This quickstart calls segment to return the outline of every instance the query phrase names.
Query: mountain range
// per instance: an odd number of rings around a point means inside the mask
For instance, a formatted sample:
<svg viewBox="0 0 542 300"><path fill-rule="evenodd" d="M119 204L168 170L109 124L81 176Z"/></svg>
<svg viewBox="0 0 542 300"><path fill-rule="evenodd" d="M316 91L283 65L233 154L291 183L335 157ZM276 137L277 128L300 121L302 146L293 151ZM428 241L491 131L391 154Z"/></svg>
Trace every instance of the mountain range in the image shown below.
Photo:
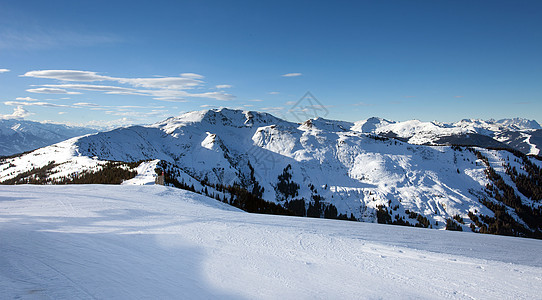
<svg viewBox="0 0 542 300"><path fill-rule="evenodd" d="M542 146L542 128L536 121L518 118L486 121L473 119L465 119L455 123L425 122L414 120L399 122L390 121L380 118L373 117L366 120L355 122L351 129L357 131L376 134L399 139L412 144L429 145L467 145L485 147L499 147L516 149L526 154L538 155Z"/></svg>
<svg viewBox="0 0 542 300"><path fill-rule="evenodd" d="M511 131L527 134L540 130L538 124L521 120L483 122L466 119L452 126L435 122L425 123L417 121L395 122L374 118L354 123L316 118L300 124L286 121L265 113L224 109L191 112L147 126L133 126L74 138L24 154L0 160L0 182L7 184L30 183L67 183L88 182L94 173L102 181L106 172L127 175L125 183L154 184L157 173L165 173L167 183L199 192L254 212L285 211L294 215L351 219L360 221L536 237L540 236L542 210L540 184L542 161L506 146L507 142L475 148L476 142L456 143L470 146L429 146L425 144L446 144L443 138L453 136L495 139L490 136ZM256 198L275 205L270 208L254 202Z"/></svg>
<svg viewBox="0 0 542 300"><path fill-rule="evenodd" d="M98 130L82 127L75 127L58 124L44 123L25 120L11 119L0 119L0 156L6 156L33 150L63 141L70 138L96 132Z"/></svg>

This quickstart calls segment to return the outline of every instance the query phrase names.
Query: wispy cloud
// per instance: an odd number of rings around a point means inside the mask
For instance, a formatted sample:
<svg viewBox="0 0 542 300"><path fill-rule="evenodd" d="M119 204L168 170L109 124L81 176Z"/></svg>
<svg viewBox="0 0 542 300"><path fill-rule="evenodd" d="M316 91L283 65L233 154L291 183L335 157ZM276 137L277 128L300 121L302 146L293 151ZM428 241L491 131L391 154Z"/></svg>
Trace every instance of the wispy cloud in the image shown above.
<svg viewBox="0 0 542 300"><path fill-rule="evenodd" d="M81 94L78 92L70 92L63 89L57 88L34 88L32 89L28 89L25 91L33 93L52 94Z"/></svg>
<svg viewBox="0 0 542 300"><path fill-rule="evenodd" d="M301 76L304 74L300 73L289 73L281 75L283 77L294 77Z"/></svg>
<svg viewBox="0 0 542 300"><path fill-rule="evenodd" d="M39 100L29 97L16 97L16 99L14 100L21 101L37 101Z"/></svg>
<svg viewBox="0 0 542 300"><path fill-rule="evenodd" d="M14 106L33 106L52 107L70 107L72 106L62 104L58 104L46 102L29 102L11 101L5 101L4 103L5 105Z"/></svg>
<svg viewBox="0 0 542 300"><path fill-rule="evenodd" d="M99 107L100 105L92 103L83 102L80 102L72 104L75 106L84 107Z"/></svg>
<svg viewBox="0 0 542 300"><path fill-rule="evenodd" d="M363 102L360 102L352 104L354 106L363 106L367 107L370 106L374 106L375 104Z"/></svg>
<svg viewBox="0 0 542 300"><path fill-rule="evenodd" d="M215 87L218 89L223 89L232 88L232 85L224 84L220 85L216 85Z"/></svg>
<svg viewBox="0 0 542 300"><path fill-rule="evenodd" d="M154 100L181 102L185 101L185 98L206 98L224 101L232 100L236 96L220 91L212 91L200 93L190 92L188 90L202 87L204 83L202 80L204 76L193 73L183 73L176 77L129 78L125 78L108 76L104 76L92 71L66 70L40 70L38 71L30 71L20 76L24 77L43 78L58 80L64 82L100 82L104 81L115 82L132 86L131 88L118 86L81 83L45 84L40 88L30 89L26 91L37 93L79 93L77 92L68 92L66 89L96 91L103 92L107 94L152 96Z"/></svg>
<svg viewBox="0 0 542 300"><path fill-rule="evenodd" d="M277 112L282 111L286 108L282 107L266 107L262 108L262 110L272 112Z"/></svg>
<svg viewBox="0 0 542 300"><path fill-rule="evenodd" d="M9 72L11 71L8 69L7 69L3 68L5 69L0 69L0 73L4 73Z"/></svg>
<svg viewBox="0 0 542 300"><path fill-rule="evenodd" d="M252 99L247 101L256 102L262 102L265 100L259 99Z"/></svg>
<svg viewBox="0 0 542 300"><path fill-rule="evenodd" d="M270 95L275 95L280 94L280 92L272 91L274 92L269 92Z"/></svg>
<svg viewBox="0 0 542 300"><path fill-rule="evenodd" d="M8 28L0 29L0 49L18 49L16 50L47 49L61 47L82 47L116 43L121 42L119 38L109 34L96 34L75 32L63 30L44 30L43 28L39 28L23 30Z"/></svg>

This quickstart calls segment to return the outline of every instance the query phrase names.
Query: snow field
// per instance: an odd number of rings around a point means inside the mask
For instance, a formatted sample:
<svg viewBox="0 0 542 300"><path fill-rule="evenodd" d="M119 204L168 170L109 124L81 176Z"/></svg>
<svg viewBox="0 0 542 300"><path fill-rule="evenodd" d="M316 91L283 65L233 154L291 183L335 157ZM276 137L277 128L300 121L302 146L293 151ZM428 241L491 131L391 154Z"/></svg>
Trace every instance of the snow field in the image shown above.
<svg viewBox="0 0 542 300"><path fill-rule="evenodd" d="M406 298L511 299L536 299L542 293L542 241L526 239L332 220L249 214L204 196L163 186L104 185L50 186L0 186L0 290L7 299L63 298L78 299L168 299L177 298L286 299L343 298L347 299Z"/></svg>

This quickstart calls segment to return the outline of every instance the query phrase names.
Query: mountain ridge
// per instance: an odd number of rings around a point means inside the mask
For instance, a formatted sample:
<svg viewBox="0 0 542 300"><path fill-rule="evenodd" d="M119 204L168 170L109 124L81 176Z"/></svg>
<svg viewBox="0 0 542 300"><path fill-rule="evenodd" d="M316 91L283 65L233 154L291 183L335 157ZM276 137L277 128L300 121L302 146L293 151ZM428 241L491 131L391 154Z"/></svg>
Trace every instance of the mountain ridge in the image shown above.
<svg viewBox="0 0 542 300"><path fill-rule="evenodd" d="M90 128L69 126L60 124L45 123L39 122L15 119L0 119L0 156L5 156L32 150L46 146L66 140L70 138L97 132L98 131Z"/></svg>
<svg viewBox="0 0 542 300"><path fill-rule="evenodd" d="M105 168L108 161L134 162L147 161L145 175L137 175L145 183L154 183L153 173L148 171L157 168L165 171L171 182L234 204L240 196L231 188L237 186L266 201L290 209L296 205L296 213L302 215L327 216L345 215L361 221L401 224L444 229L449 228L525 236L537 233L542 224L534 223L527 217L541 211L541 204L537 197L520 192L525 181L534 180L529 170L542 167L542 162L516 151L466 147L414 145L374 134L347 129L348 122L319 119L310 120L301 124L285 121L265 113L225 109L218 109L190 113L146 126L132 126L75 138L22 155L0 160L0 181L58 183ZM502 215L507 216L508 227L493 227Z"/></svg>

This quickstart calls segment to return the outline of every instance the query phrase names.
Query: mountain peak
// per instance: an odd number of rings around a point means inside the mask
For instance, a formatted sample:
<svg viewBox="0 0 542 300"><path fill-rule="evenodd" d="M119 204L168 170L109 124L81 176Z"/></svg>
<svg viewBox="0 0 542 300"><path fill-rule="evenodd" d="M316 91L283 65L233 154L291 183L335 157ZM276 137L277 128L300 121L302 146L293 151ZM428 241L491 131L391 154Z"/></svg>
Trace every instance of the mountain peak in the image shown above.
<svg viewBox="0 0 542 300"><path fill-rule="evenodd" d="M395 124L396 122L395 121L391 121L378 117L371 117L367 119L355 122L353 127L352 125L351 130L356 131L368 133L374 133L378 128L386 126L391 124Z"/></svg>
<svg viewBox="0 0 542 300"><path fill-rule="evenodd" d="M500 124L506 127L511 130L516 130L537 129L542 129L542 128L538 122L534 120L530 120L523 118L515 117L517 118L507 119L503 119L496 121L495 122L495 123Z"/></svg>

